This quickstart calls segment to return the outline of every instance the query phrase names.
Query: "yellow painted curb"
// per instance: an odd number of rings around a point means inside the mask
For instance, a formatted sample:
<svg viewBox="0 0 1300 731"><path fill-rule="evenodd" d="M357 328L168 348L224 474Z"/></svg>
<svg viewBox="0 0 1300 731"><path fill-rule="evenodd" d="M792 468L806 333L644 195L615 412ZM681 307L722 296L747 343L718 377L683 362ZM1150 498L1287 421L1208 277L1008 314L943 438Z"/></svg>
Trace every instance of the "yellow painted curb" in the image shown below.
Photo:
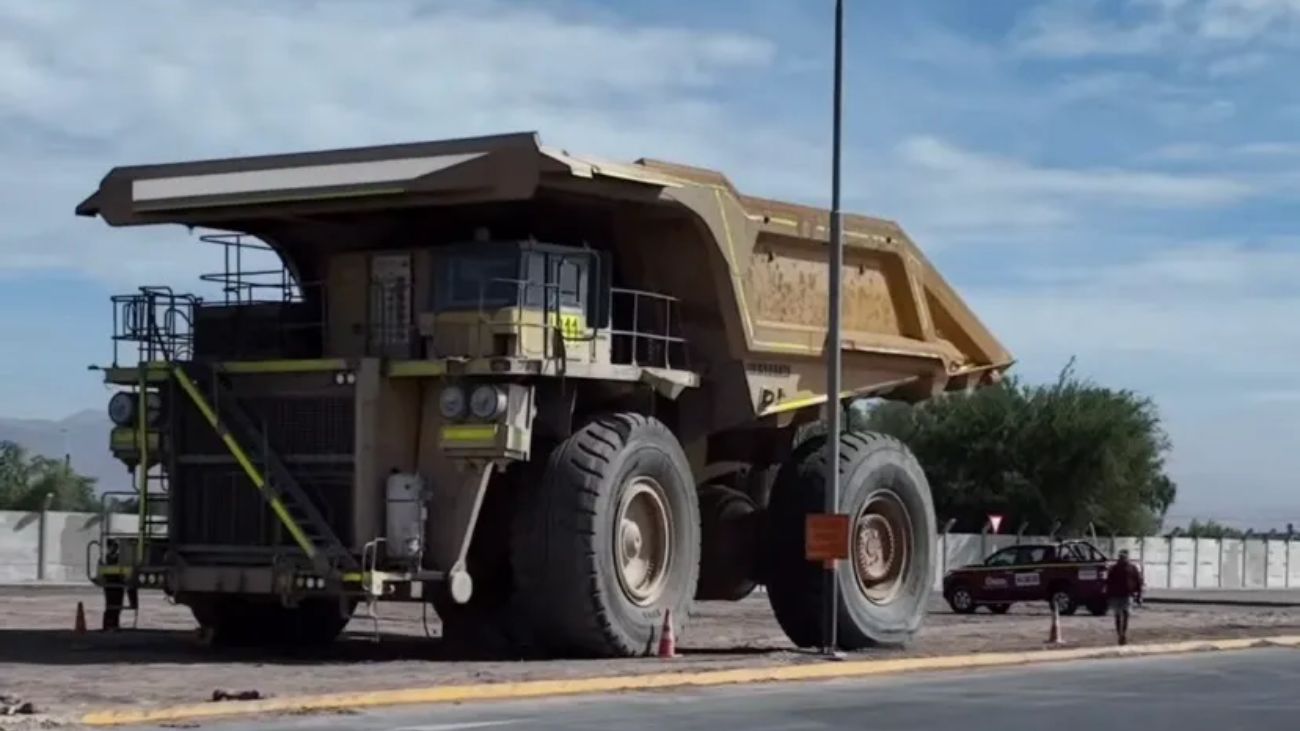
<svg viewBox="0 0 1300 731"><path fill-rule="evenodd" d="M1274 637L1187 641L1155 644L975 654L953 656L831 662L817 661L793 665L692 672L673 672L575 679L493 683L276 698L255 701L196 704L144 709L128 708L93 711L82 717L80 722L91 727L168 722L238 715L364 708L385 706L517 699L685 687L704 687L752 683L847 678L903 673L1031 664L1092 658L1141 656L1249 649L1262 646L1300 647L1300 634Z"/></svg>

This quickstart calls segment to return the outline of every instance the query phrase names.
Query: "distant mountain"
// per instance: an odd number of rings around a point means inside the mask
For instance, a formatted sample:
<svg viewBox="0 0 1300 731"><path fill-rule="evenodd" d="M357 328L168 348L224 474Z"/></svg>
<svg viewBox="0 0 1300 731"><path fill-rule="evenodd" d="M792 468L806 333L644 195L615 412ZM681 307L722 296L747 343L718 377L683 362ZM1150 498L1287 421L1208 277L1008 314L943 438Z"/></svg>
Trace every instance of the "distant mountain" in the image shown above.
<svg viewBox="0 0 1300 731"><path fill-rule="evenodd" d="M99 492L131 489L129 474L124 466L112 456L108 448L108 442L111 423L103 410L85 410L60 420L40 420L0 418L0 441L14 441L32 452L54 458L61 458L68 453L73 468L79 473L96 478L96 488Z"/></svg>

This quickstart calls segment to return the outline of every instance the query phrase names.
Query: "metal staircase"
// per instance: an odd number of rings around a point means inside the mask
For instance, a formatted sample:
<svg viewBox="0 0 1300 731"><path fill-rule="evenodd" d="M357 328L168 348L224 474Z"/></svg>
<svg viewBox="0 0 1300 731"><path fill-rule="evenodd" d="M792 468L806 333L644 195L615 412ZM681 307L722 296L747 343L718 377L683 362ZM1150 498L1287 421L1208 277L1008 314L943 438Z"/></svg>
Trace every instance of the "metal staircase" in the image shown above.
<svg viewBox="0 0 1300 731"><path fill-rule="evenodd" d="M360 571L360 564L340 539L278 455L271 449L265 431L257 425L238 401L221 373L208 364L192 363L169 363L171 375L205 419L213 428L254 486L260 491L276 517L322 578L338 580L342 571Z"/></svg>

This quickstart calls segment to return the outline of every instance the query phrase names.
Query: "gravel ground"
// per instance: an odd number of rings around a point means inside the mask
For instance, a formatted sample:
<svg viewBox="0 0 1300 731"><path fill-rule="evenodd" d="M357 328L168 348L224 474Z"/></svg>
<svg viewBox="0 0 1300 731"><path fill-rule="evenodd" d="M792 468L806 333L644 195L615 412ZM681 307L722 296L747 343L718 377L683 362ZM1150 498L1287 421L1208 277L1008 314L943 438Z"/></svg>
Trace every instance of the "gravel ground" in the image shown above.
<svg viewBox="0 0 1300 731"><path fill-rule="evenodd" d="M111 633L98 632L101 595L77 588L42 589L0 588L0 695L31 701L50 718L68 718L94 707L209 701L214 690L237 691L253 689L270 696L466 683L724 668L817 661L793 649L771 617L765 598L759 594L739 603L702 603L679 640L680 657L674 660L638 659L611 661L482 661L451 658L437 640L425 637L418 605L381 605L380 642L374 642L370 620L355 619L340 642L310 654L291 657L212 650L198 645L193 619L184 607L169 605L156 595L143 593L138 629ZM1017 606L1007 615L956 616L936 600L921 636L905 650L866 652L862 657L952 654L1042 648L1049 630L1049 614L1040 606ZM1300 633L1300 613L1287 608L1150 605L1135 612L1130 636L1133 643L1209 637L1241 637ZM1073 647L1113 643L1112 621L1083 614L1062 619L1065 642ZM72 632L77 601L84 601L90 632L79 637ZM436 639L439 625L430 610L429 629ZM1 729L12 720L0 718Z"/></svg>

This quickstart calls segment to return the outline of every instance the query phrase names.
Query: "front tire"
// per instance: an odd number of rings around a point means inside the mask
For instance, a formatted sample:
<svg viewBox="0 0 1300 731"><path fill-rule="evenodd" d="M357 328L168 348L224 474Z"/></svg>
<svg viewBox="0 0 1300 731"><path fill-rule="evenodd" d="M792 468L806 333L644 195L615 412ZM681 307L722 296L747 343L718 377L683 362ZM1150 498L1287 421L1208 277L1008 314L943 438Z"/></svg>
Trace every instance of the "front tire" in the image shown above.
<svg viewBox="0 0 1300 731"><path fill-rule="evenodd" d="M553 654L605 657L637 656L653 653L667 610L671 611L674 627L680 631L696 594L700 553L700 523L698 503L685 454L671 431L656 419L632 412L599 417L561 443L551 454L543 481L524 493L524 502L516 513L512 550L512 567L518 595L537 641Z"/></svg>
<svg viewBox="0 0 1300 731"><path fill-rule="evenodd" d="M955 613L962 614L973 614L976 610L977 606L970 590L963 586L958 586L952 590L947 598L948 603L950 607Z"/></svg>
<svg viewBox="0 0 1300 731"><path fill-rule="evenodd" d="M923 621L934 575L936 528L931 494L925 475L910 451L898 440L879 434L844 433L841 437L840 479L842 488L840 511L851 516L850 557L838 570L838 647L849 651L881 645L899 646L913 638ZM769 512L770 575L767 594L777 620L791 641L803 648L821 644L821 607L824 590L824 570L804 557L805 516L825 510L826 435L812 437L798 447L776 478Z"/></svg>

